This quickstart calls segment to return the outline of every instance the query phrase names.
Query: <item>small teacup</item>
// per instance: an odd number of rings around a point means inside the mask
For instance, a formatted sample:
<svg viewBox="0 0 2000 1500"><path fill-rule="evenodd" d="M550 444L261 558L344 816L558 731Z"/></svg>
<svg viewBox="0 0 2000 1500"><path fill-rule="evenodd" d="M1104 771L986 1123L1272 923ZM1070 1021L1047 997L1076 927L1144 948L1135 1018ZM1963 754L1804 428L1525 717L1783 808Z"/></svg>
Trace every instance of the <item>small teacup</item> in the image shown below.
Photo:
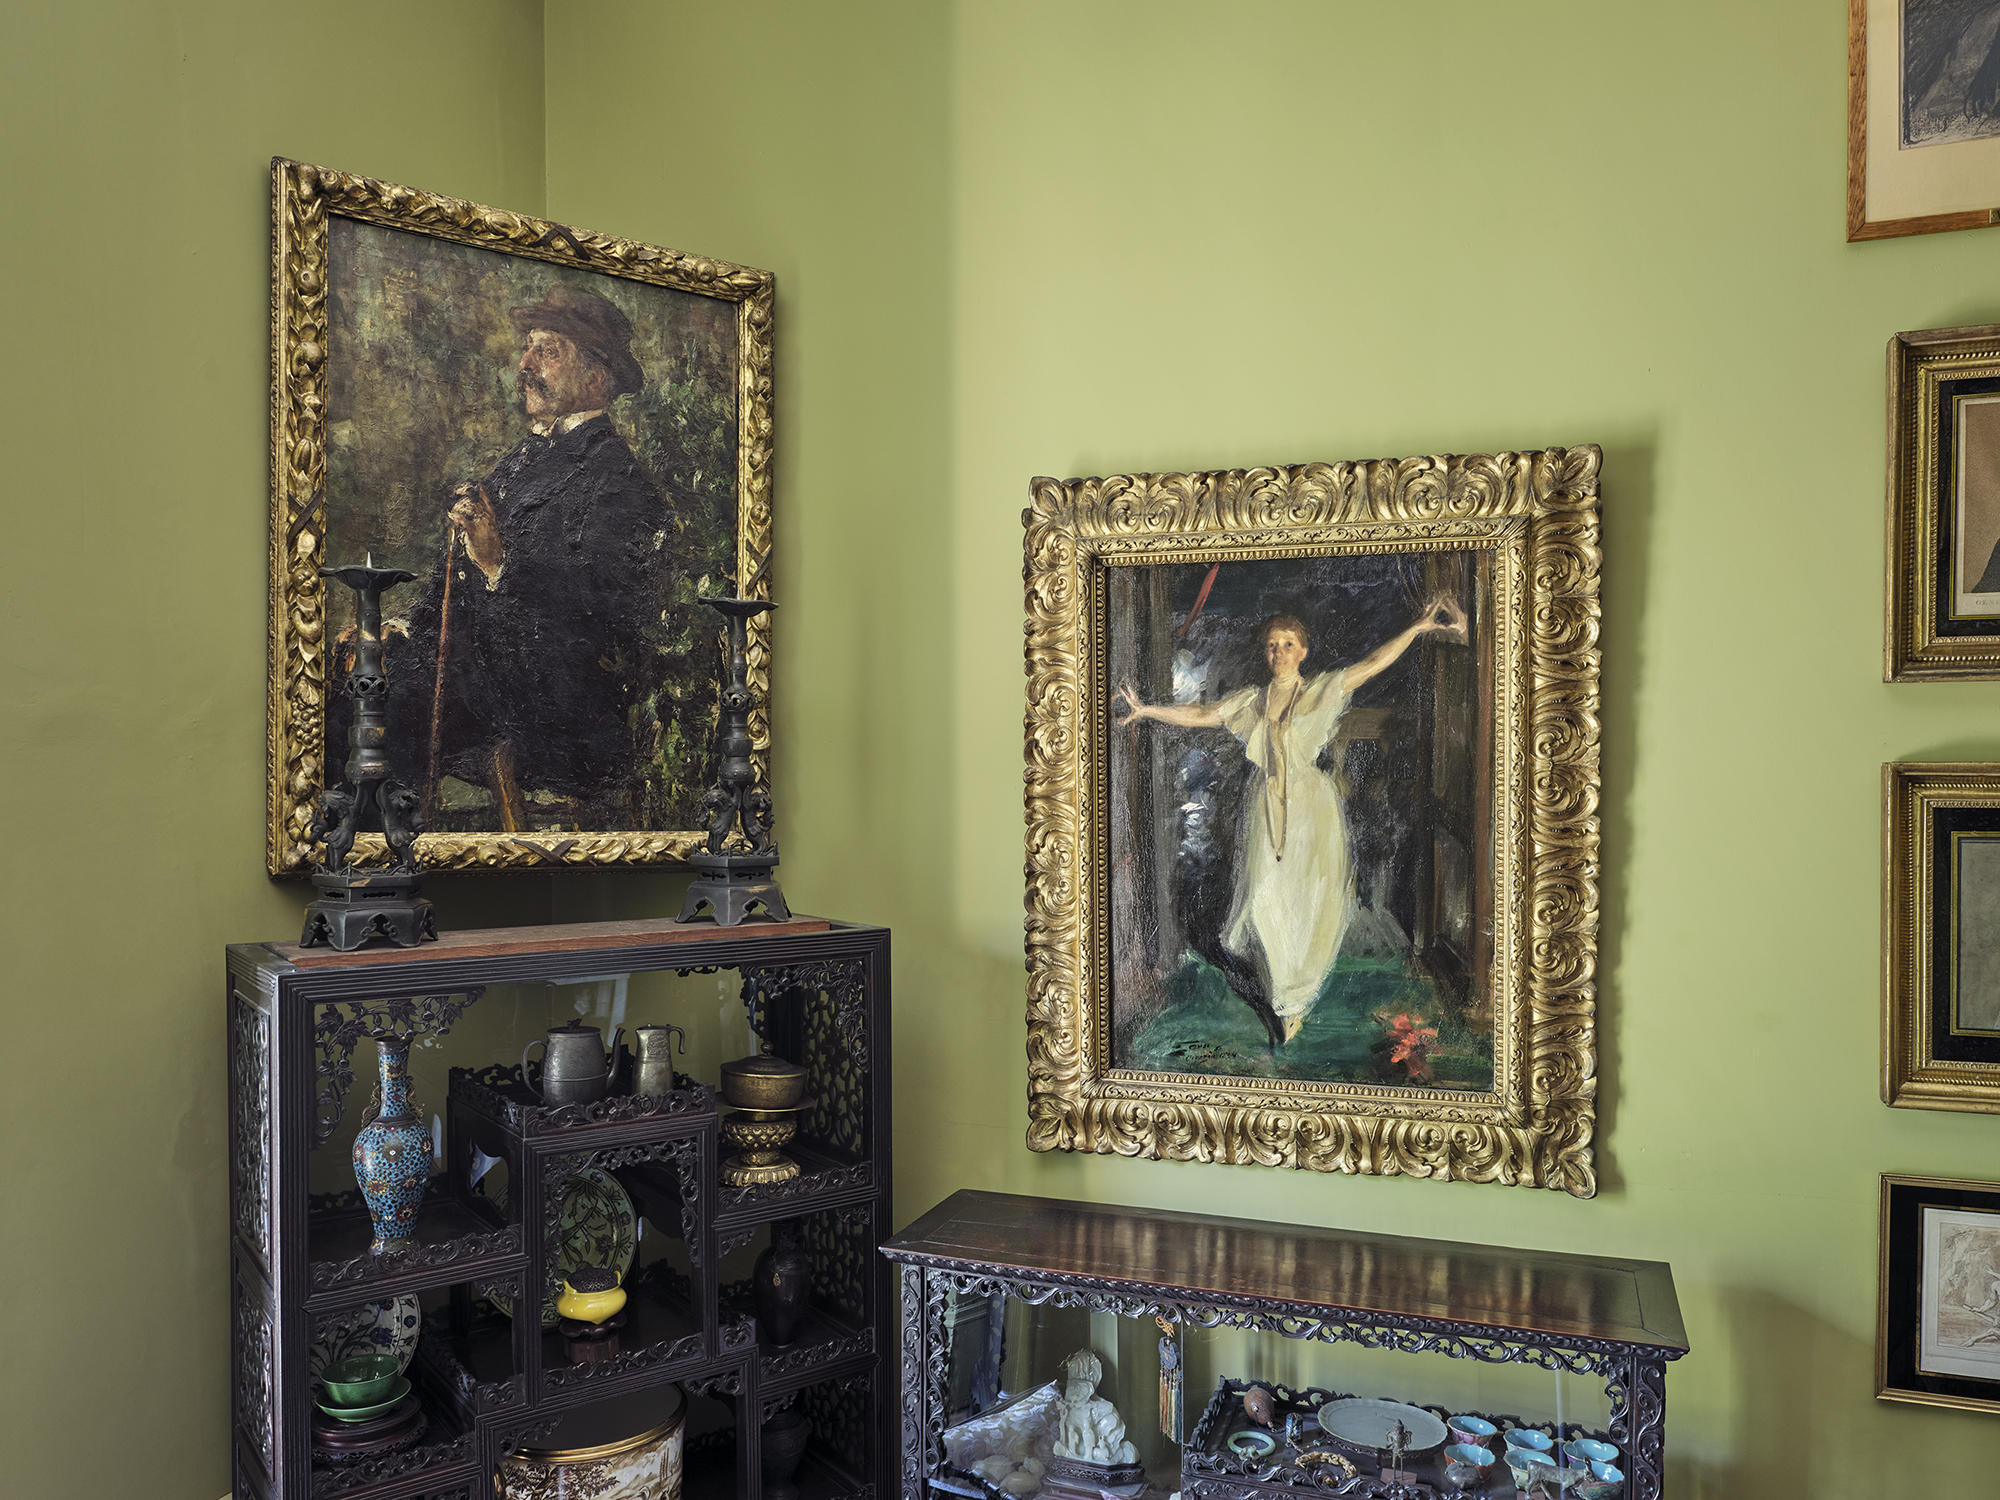
<svg viewBox="0 0 2000 1500"><path fill-rule="evenodd" d="M1448 1445L1443 1451L1446 1479L1455 1489L1466 1490L1484 1481L1487 1468L1494 1462L1493 1455L1481 1446L1461 1442Z"/></svg>
<svg viewBox="0 0 2000 1500"><path fill-rule="evenodd" d="M341 1407L358 1408L380 1401L387 1395L402 1372L401 1362L392 1353L367 1353L351 1356L327 1365L321 1373L320 1380L330 1404Z"/></svg>
<svg viewBox="0 0 2000 1500"><path fill-rule="evenodd" d="M1608 1462L1594 1461L1589 1464L1587 1476L1580 1477L1573 1491L1578 1500L1614 1500L1623 1493L1623 1472Z"/></svg>
<svg viewBox="0 0 2000 1500"><path fill-rule="evenodd" d="M1482 1484L1486 1473L1482 1468L1468 1463L1458 1462L1448 1462L1444 1468L1444 1476L1447 1483L1453 1488L1460 1491L1466 1491Z"/></svg>
<svg viewBox="0 0 2000 1500"><path fill-rule="evenodd" d="M1583 1468L1594 1463L1613 1463L1620 1454L1617 1445L1595 1439L1577 1438L1564 1443L1561 1450L1565 1461L1570 1467Z"/></svg>
<svg viewBox="0 0 2000 1500"><path fill-rule="evenodd" d="M1451 1436L1455 1442L1485 1449L1499 1431L1495 1424L1483 1418L1470 1414L1449 1417L1447 1423Z"/></svg>
<svg viewBox="0 0 2000 1500"><path fill-rule="evenodd" d="M1505 1444L1508 1449L1522 1449L1546 1457L1555 1446L1554 1439L1547 1434L1533 1428L1509 1428L1505 1436Z"/></svg>

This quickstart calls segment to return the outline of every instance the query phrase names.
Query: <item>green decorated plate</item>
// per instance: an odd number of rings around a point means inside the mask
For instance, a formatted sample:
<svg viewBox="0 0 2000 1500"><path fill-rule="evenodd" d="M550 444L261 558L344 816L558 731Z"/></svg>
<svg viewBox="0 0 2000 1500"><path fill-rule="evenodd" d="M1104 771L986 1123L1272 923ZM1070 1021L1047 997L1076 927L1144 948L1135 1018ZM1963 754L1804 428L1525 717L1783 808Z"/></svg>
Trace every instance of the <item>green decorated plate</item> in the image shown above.
<svg viewBox="0 0 2000 1500"><path fill-rule="evenodd" d="M541 1326L552 1329L558 1321L556 1299L560 1292L560 1278L586 1266L613 1269L623 1282L635 1259L638 1240L638 1216L629 1197L611 1174L600 1168L584 1168L570 1177L564 1195L554 1260L559 1284L542 1301ZM491 1299L504 1313L513 1316L512 1298L494 1292Z"/></svg>

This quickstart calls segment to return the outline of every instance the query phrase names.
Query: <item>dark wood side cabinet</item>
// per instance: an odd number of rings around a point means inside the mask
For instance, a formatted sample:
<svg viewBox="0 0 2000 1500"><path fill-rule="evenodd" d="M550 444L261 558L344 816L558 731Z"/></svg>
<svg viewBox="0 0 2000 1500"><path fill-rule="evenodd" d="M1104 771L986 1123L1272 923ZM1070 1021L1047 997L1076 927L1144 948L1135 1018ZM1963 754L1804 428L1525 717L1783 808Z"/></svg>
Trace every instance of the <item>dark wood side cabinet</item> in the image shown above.
<svg viewBox="0 0 2000 1500"><path fill-rule="evenodd" d="M1183 1352L1197 1333L1233 1360L1255 1361L1259 1336L1275 1367L1309 1351L1283 1341L1360 1346L1338 1358L1375 1379L1387 1362L1409 1377L1414 1366L1488 1376L1525 1385L1579 1378L1572 1390L1602 1401L1603 1422L1564 1421L1559 1394L1554 1418L1487 1413L1498 1428L1537 1426L1550 1439L1603 1439L1618 1445L1623 1500L1658 1500L1663 1492L1666 1366L1688 1350L1669 1266L1662 1263L1543 1252L961 1190L885 1244L882 1254L900 1270L901 1492L905 1500L1003 1493L950 1459L965 1429L964 1352L952 1348L967 1305L984 1307L978 1339L1010 1312L1014 1328L1073 1308L1138 1321L1141 1335L1104 1350L1141 1369L1114 1393L1132 1434L1162 1453L1148 1468L1149 1494L1177 1489L1186 1500L1270 1500L1319 1493L1387 1500L1429 1500L1452 1494L1436 1451L1417 1455L1389 1477L1377 1456L1349 1448L1359 1472L1338 1479L1314 1459L1319 1405L1343 1396L1395 1398L1444 1418L1478 1411L1432 1405L1422 1390L1340 1392L1212 1373L1184 1390L1185 1421L1170 1443L1150 1433L1156 1365L1143 1366L1159 1318ZM1246 1426L1239 1399L1250 1384L1262 1385L1280 1411L1299 1412L1305 1438L1261 1456L1232 1454L1224 1438ZM1051 1392L1049 1360L1015 1377L994 1412ZM1505 1463L1496 1460L1474 1493L1499 1498L1517 1494ZM1400 1362L1372 1351L1441 1358ZM1101 1324L1089 1323L1091 1343L1103 1346ZM990 1384L990 1355L979 1376Z"/></svg>
<svg viewBox="0 0 2000 1500"><path fill-rule="evenodd" d="M455 933L424 947L339 953L287 944L237 945L227 950L234 1500L487 1500L505 1455L543 1442L595 1404L678 1383L689 1399L687 1500L760 1500L759 1430L777 1411L802 1404L812 1431L796 1484L802 1500L873 1500L897 1441L887 1362L895 1331L891 1273L875 1251L890 1225L889 934L882 929L802 918L719 930L713 923L615 922ZM722 1184L715 1082L677 1074L672 1092L648 1099L617 1091L592 1104L547 1108L526 1087L518 1058L535 1024L492 1025L498 1015L533 1015L520 996L615 982L622 1012L627 981L645 973L735 973L750 1033L809 1072L790 1181L748 1188ZM369 1101L378 1034L436 1043L450 1067L444 1097L419 1100L439 1120L442 1149L408 1249L371 1255L368 1212L330 1159ZM309 1351L318 1330L400 1297L416 1297L422 1329L409 1373L426 1419L422 1439L402 1451L344 1460L315 1446ZM616 1181L644 1223L617 1341L583 1352L540 1324L541 1300L555 1285L565 1186L587 1173ZM742 1270L779 1221L788 1223L812 1265L812 1304L790 1345L762 1347ZM624 1023L716 1024L717 1005L680 1002L663 983Z"/></svg>

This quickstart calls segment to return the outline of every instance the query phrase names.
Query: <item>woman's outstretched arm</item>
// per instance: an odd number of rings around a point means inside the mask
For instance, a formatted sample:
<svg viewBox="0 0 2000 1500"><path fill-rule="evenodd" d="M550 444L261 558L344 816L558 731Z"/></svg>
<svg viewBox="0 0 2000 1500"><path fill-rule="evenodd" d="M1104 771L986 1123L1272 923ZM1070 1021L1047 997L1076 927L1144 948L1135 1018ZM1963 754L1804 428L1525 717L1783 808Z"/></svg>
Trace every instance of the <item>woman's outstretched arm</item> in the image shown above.
<svg viewBox="0 0 2000 1500"><path fill-rule="evenodd" d="M1352 692L1395 663L1420 636L1432 632L1445 633L1463 644L1467 637L1467 621L1463 609L1453 600L1441 598L1432 602L1416 622L1357 663L1345 669L1341 684L1344 691Z"/></svg>
<svg viewBox="0 0 2000 1500"><path fill-rule="evenodd" d="M1223 724L1220 705L1212 703L1150 705L1142 703L1131 686L1125 685L1118 689L1113 708L1124 707L1127 717L1113 721L1120 727L1147 719L1188 727L1211 727Z"/></svg>

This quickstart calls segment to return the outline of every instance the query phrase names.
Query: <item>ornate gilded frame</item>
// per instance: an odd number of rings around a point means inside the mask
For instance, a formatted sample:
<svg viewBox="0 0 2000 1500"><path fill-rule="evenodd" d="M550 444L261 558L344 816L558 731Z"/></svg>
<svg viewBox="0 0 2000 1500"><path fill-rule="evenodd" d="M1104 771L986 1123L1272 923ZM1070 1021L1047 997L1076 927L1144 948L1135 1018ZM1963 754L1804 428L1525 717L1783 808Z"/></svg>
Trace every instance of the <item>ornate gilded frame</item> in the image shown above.
<svg viewBox="0 0 2000 1500"><path fill-rule="evenodd" d="M276 157L272 163L271 391L267 729L267 869L273 875L301 873L312 865L306 830L323 783L323 705L328 691L322 579L326 451L328 218L335 216L726 300L736 304L739 345L737 492L737 569L749 597L768 598L772 526L772 355L774 278L769 272L592 233L553 222ZM533 867L679 865L700 844L704 831L605 831L533 835L513 833L426 834L418 849L429 869L489 870ZM748 622L754 756L760 775L768 776L772 633L767 616ZM363 862L385 855L380 835L362 835L353 852Z"/></svg>
<svg viewBox="0 0 2000 1500"><path fill-rule="evenodd" d="M1941 998L1935 951L1940 921L1949 921L1950 893L1936 891L1933 877L1938 853L1938 814L1961 810L1986 811L2000 831L2000 765L1959 763L1891 763L1883 766L1883 1033L1880 1097L1891 1106L2000 1114L2000 1036L1984 1044L1949 1043L1964 1051L1985 1053L1990 1060L1940 1056L1937 1038Z"/></svg>
<svg viewBox="0 0 2000 1500"><path fill-rule="evenodd" d="M1027 713L1025 726L1029 1123L1030 1148L1494 1182L1594 1195L1595 955L1599 915L1599 448L1584 446L1547 451L1033 482L1025 539ZM1487 1095L1323 1082L1269 1082L1114 1070L1110 1065L1108 862L1104 573L1114 562L1246 558L1420 547L1490 548L1495 552L1494 921L1495 1086Z"/></svg>
<svg viewBox="0 0 2000 1500"><path fill-rule="evenodd" d="M1961 633L1941 633L1938 624L1940 592L1949 586L1950 557L1945 549L1944 512L1950 501L1939 476L1947 381L2000 379L2000 324L1897 333L1888 342L1888 451L1884 681L2000 679L2000 616L1975 620Z"/></svg>

